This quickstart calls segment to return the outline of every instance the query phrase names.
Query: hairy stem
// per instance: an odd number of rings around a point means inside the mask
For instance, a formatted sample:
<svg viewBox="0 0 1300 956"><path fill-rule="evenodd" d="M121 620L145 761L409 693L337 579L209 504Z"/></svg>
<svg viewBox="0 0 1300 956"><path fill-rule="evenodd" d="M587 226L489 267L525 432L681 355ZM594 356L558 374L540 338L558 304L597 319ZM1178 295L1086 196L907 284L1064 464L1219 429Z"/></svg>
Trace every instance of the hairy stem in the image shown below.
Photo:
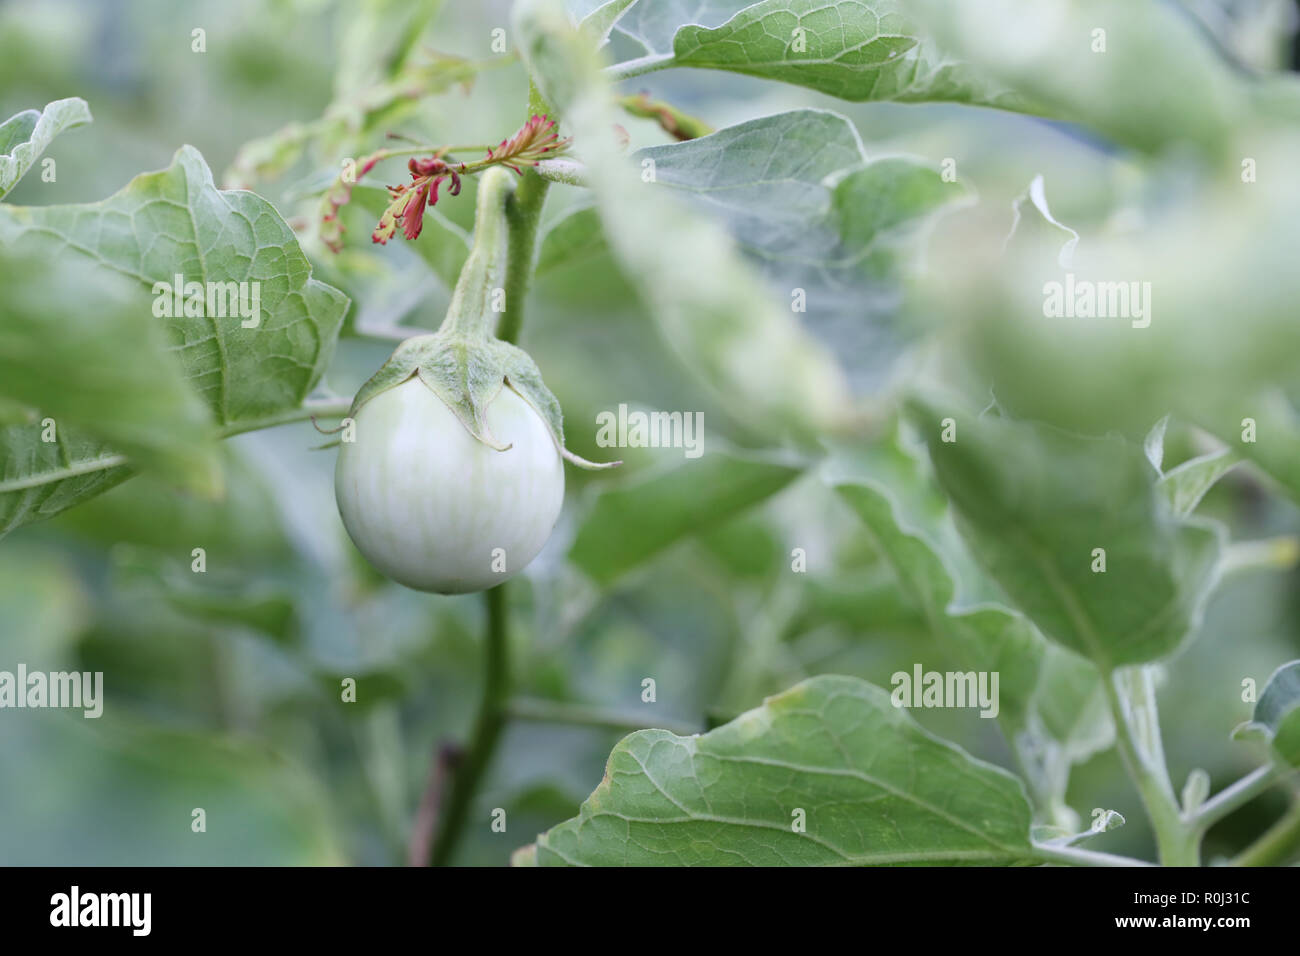
<svg viewBox="0 0 1300 956"><path fill-rule="evenodd" d="M1076 866L1109 867L1136 867L1151 866L1147 861L1070 846L1035 844L1032 849L1032 856L1044 862Z"/></svg>
<svg viewBox="0 0 1300 956"><path fill-rule="evenodd" d="M508 255L505 285L505 310L497 329L497 337L507 342L517 342L524 316L524 307L533 269L533 260L542 208L550 183L534 170L528 168L507 206L507 217L509 224Z"/></svg>
<svg viewBox="0 0 1300 956"><path fill-rule="evenodd" d="M463 268L446 322L453 322L457 301L471 306L476 296L482 296L482 322L491 314L485 307L501 272L499 266L500 242L506 245L505 286L506 309L495 332L497 337L511 343L517 339L523 318L523 304L531 277L533 250L548 183L530 169L516 188L504 170L494 169L485 173L480 183L473 249ZM479 710L469 742L452 773L451 788L444 807L440 809L438 826L429 857L431 865L440 866L451 862L479 787L509 719L510 678L507 589L504 583L485 592L486 621L484 682ZM530 83L529 108L534 115L548 112L535 86ZM482 250L483 259L476 266L475 255ZM485 330L481 325L472 330L477 334Z"/></svg>
<svg viewBox="0 0 1300 956"><path fill-rule="evenodd" d="M587 168L581 163L575 160L564 158L558 158L539 161L534 168L535 173L547 181L582 187L588 186L588 175Z"/></svg>
<svg viewBox="0 0 1300 956"><path fill-rule="evenodd" d="M668 68L674 65L675 59L674 54L654 54L623 62L605 69L605 75L614 82Z"/></svg>
<svg viewBox="0 0 1300 956"><path fill-rule="evenodd" d="M248 432L304 421L317 417L325 418L346 416L351 408L352 399L326 399L317 401L309 401L296 408L277 413L258 419L237 422L220 428L218 433L220 437L225 438Z"/></svg>
<svg viewBox="0 0 1300 956"><path fill-rule="evenodd" d="M484 340L492 334L495 315L491 308L494 292L502 281L506 266L504 255L506 251L508 222L507 210L515 187L510 174L498 167L484 172L478 187L475 224L470 252L460 272L446 316L439 331L462 336L476 341Z"/></svg>
<svg viewBox="0 0 1300 956"><path fill-rule="evenodd" d="M1144 667L1109 673L1104 681L1108 702L1115 725L1118 746L1126 768L1138 790L1154 830L1161 864L1168 866L1199 866L1200 832L1184 821L1168 775L1161 742L1155 696L1150 670Z"/></svg>
<svg viewBox="0 0 1300 956"><path fill-rule="evenodd" d="M429 859L432 866L446 866L453 858L481 782L494 754L508 717L507 708L510 683L507 586L503 584L484 592L487 617L484 684L479 709L470 738L452 772L451 789L440 812L438 824Z"/></svg>
<svg viewBox="0 0 1300 956"><path fill-rule="evenodd" d="M1281 776L1276 768L1270 765L1259 768L1243 777L1210 799L1201 806L1191 822L1203 833L1220 820L1246 804L1278 782Z"/></svg>
<svg viewBox="0 0 1300 956"><path fill-rule="evenodd" d="M505 284L505 310L497 329L497 337L512 344L518 340L524 316L525 303L532 275L537 234L543 207L550 183L531 168L524 171L521 181L506 205L506 218L508 225L508 253ZM533 115L549 114L548 107L534 84L530 83L529 108Z"/></svg>

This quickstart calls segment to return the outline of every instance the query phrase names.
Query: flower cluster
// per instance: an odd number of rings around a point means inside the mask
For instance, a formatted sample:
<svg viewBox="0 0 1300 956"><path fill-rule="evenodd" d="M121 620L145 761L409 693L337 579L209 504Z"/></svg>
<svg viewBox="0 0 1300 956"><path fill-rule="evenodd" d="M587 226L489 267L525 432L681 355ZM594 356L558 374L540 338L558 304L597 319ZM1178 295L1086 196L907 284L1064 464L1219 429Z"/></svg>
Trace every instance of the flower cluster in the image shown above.
<svg viewBox="0 0 1300 956"><path fill-rule="evenodd" d="M422 231L425 208L436 205L442 181L450 179L449 193L459 195L462 176L474 174L496 165L505 166L522 175L522 166L536 166L541 160L562 154L571 140L559 138L555 122L544 115L533 115L515 134L494 147L489 147L485 158L468 162L457 162L447 159L448 147L429 147L429 158L412 158L408 163L411 182L387 187L391 199L372 233L372 242L385 245L400 227L406 239L415 240ZM340 209L350 201L354 183L371 170L378 161L409 150L381 150L360 161L354 177L341 176L325 194L321 206L321 239L334 253L341 250L344 230L339 215Z"/></svg>
<svg viewBox="0 0 1300 956"><path fill-rule="evenodd" d="M400 222L405 238L415 240L422 230L424 209L437 203L439 187L444 179L451 178L449 192L453 195L459 194L461 187L460 170L464 169L464 163L455 169L441 158L432 157L427 159L412 158L407 165L412 178L411 183L388 187L391 199L372 234L372 242L384 244L391 238Z"/></svg>
<svg viewBox="0 0 1300 956"><path fill-rule="evenodd" d="M519 164L534 166L549 153L558 155L568 146L570 139L559 140L555 122L544 115L533 115L514 136L501 142L495 149L488 149L488 160L511 168L518 174L522 174Z"/></svg>

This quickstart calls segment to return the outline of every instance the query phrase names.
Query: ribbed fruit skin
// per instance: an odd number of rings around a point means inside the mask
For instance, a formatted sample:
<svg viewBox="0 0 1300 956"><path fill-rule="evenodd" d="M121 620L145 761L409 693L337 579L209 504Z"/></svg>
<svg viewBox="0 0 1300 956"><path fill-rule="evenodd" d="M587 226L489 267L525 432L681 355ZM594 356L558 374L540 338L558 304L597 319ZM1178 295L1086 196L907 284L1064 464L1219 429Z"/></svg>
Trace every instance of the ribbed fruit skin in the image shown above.
<svg viewBox="0 0 1300 956"><path fill-rule="evenodd" d="M512 445L507 451L497 451L474 438L446 404L415 377L368 400L355 415L355 441L340 443L335 475L336 498L343 523L360 552L383 574L412 589L448 594L472 592L498 585L523 569L541 550L558 520L564 496L563 464L555 442L539 414L507 386L485 411L490 430L497 442ZM504 549L505 572L493 571L494 551Z"/></svg>

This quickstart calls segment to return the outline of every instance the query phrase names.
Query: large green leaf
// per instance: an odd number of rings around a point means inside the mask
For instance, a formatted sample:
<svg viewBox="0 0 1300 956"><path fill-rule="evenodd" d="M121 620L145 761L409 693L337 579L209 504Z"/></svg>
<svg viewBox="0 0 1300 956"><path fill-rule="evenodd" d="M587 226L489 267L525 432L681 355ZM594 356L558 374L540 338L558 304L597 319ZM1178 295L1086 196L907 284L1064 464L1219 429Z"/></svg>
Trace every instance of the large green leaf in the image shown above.
<svg viewBox="0 0 1300 956"><path fill-rule="evenodd" d="M1090 438L1039 425L972 414L958 404L913 398L908 409L928 444L938 480L951 501L966 541L978 561L1045 636L1095 662L1104 672L1121 665L1155 660L1176 650L1197 624L1205 599L1215 580L1220 540L1216 527L1179 520L1155 484L1156 476L1141 447L1118 437ZM943 419L955 420L956 441L942 440ZM1097 549L1104 549L1105 571L1099 569Z"/></svg>
<svg viewBox="0 0 1300 956"><path fill-rule="evenodd" d="M580 28L602 46L608 39L613 28L637 0L608 0L602 3L598 0L573 0L569 6L579 8L574 11L578 16Z"/></svg>
<svg viewBox="0 0 1300 956"><path fill-rule="evenodd" d="M872 254L949 202L967 197L963 186L942 181L939 171L909 157L869 158L852 123L835 112L801 109L757 118L694 140L638 150L633 159L654 161L655 182L683 191L698 210L717 216L754 259L781 279L792 270L803 278L819 275L839 285L874 272Z"/></svg>
<svg viewBox="0 0 1300 956"><path fill-rule="evenodd" d="M656 0L656 2L638 2L620 18L616 26L618 31L636 40L651 54L671 54L674 35L683 24L697 24L705 26L719 26L750 4L750 0Z"/></svg>
<svg viewBox="0 0 1300 956"><path fill-rule="evenodd" d="M40 428L13 424L0 433L0 527L8 529L58 512L123 480L127 463L167 465L209 492L216 487L204 446L212 419L228 431L251 427L270 415L298 406L315 385L329 359L347 303L346 296L315 280L290 228L266 201L248 191L218 192L200 154L184 146L168 170L139 176L113 197L95 204L37 207L0 206L0 252L43 258L78 272L78 283L32 284L27 274L6 310L5 351L16 364L5 376L9 393L58 417L58 442L42 446ZM187 282L257 283L261 307L256 326L245 328L238 313L227 318L199 316L155 317L149 298L158 283L173 284L178 274ZM126 301L85 291L127 286ZM207 402L205 411L190 392Z"/></svg>
<svg viewBox="0 0 1300 956"><path fill-rule="evenodd" d="M164 475L197 491L211 493L220 485L209 410L187 384L173 355L167 350L164 331L150 313L148 296L123 278L27 255L16 257L0 252L0 285L7 290L0 307L0 395L38 410L26 427L42 438L58 438L58 430L72 427L110 443L141 467L155 467ZM15 458L18 448L0 444L7 480L32 477ZM6 431L6 437L21 439L20 431Z"/></svg>
<svg viewBox="0 0 1300 956"><path fill-rule="evenodd" d="M723 231L665 198L663 192L642 181L607 132L617 121L597 54L588 38L576 31L561 3L527 0L515 6L516 29L523 53L545 97L563 114L580 144L611 251L681 360L713 388L735 418L769 435L832 428L847 418L849 396L846 381L830 354L801 328L791 311L766 294Z"/></svg>
<svg viewBox="0 0 1300 956"><path fill-rule="evenodd" d="M1026 99L941 52L910 16L909 4L895 0L849 0L830 4L819 0L766 0L752 4L739 0L666 0L635 5L617 22L617 28L640 41L653 56L671 57L671 65L724 70L805 86L849 101L952 101L1017 109L1025 107Z"/></svg>
<svg viewBox="0 0 1300 956"><path fill-rule="evenodd" d="M757 458L716 450L633 481L604 488L582 520L570 552L570 559L597 582L606 585L684 538L713 529L783 489L802 472L799 463Z"/></svg>
<svg viewBox="0 0 1300 956"><path fill-rule="evenodd" d="M132 475L127 459L102 443L67 427L56 429L56 442L44 442L40 425L17 424L0 427L0 536L21 525L50 517L80 502L110 489Z"/></svg>
<svg viewBox="0 0 1300 956"><path fill-rule="evenodd" d="M535 274L539 276L557 268L578 262L608 249L602 231L599 214L594 207L582 206L570 210L550 224L540 240Z"/></svg>
<svg viewBox="0 0 1300 956"><path fill-rule="evenodd" d="M1113 742L1113 727L1104 706L1104 689L1097 669L1075 654L1047 641L1025 617L999 605L984 605L966 610L954 610L955 583L935 547L915 530L906 529L895 498L874 478L836 482L835 491L855 512L907 598L918 607L939 645L961 668L999 673L999 723L1029 782L1037 806L1046 818L1072 829L1076 822L1065 802L1071 766Z"/></svg>
<svg viewBox="0 0 1300 956"><path fill-rule="evenodd" d="M707 734L683 738L662 730L639 731L620 742L610 756L605 777L574 818L538 837L534 861L541 865L761 865L1008 864L1031 859L1029 807L1019 780L923 730L878 687L852 678L823 675L800 684Z"/></svg>
<svg viewBox="0 0 1300 956"><path fill-rule="evenodd" d="M311 268L292 231L269 203L251 192L217 190L203 157L191 147L182 147L167 170L140 175L114 196L94 204L38 207L0 207L0 245L21 244L25 250L126 276L152 293L155 283L173 283L178 273L187 282L257 282L260 290L260 320L256 327L244 328L240 316L160 318L189 384L205 398L220 425L242 424L299 405L317 382L331 354L348 300L341 293L311 278Z"/></svg>
<svg viewBox="0 0 1300 956"><path fill-rule="evenodd" d="M1023 107L1026 101L1007 87L990 82L968 66L942 55L907 14L907 4L890 0L845 0L833 4L818 0L765 0L747 7L716 29L687 24L675 33L673 40L674 65L726 70L800 85L850 101L950 101L1015 108Z"/></svg>
<svg viewBox="0 0 1300 956"><path fill-rule="evenodd" d="M28 110L15 115L0 125L0 200L10 191L48 147L55 137L65 130L92 122L88 105L81 98L69 98L52 102L42 111Z"/></svg>
<svg viewBox="0 0 1300 956"><path fill-rule="evenodd" d="M901 279L926 224L940 211L969 197L964 185L943 180L938 169L906 155L869 159L853 124L835 112L801 109L757 118L694 140L643 149L632 156L637 164L653 163L655 182L684 196L692 209L721 223L757 269L767 277L774 297L787 300L799 289L800 318L808 328L837 346L863 392L884 378L908 337L896 321Z"/></svg>

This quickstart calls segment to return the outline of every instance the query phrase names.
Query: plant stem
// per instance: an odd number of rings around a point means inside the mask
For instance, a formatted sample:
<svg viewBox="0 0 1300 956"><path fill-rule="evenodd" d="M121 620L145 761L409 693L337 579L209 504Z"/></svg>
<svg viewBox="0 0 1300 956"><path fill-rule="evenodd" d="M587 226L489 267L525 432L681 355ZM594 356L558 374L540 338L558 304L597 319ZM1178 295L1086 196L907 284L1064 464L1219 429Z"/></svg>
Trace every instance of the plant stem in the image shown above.
<svg viewBox="0 0 1300 956"><path fill-rule="evenodd" d="M494 291L500 285L506 265L502 258L507 246L506 229L513 233L507 214L510 198L515 188L511 175L498 167L484 172L478 187L475 224L470 252L459 274L446 315L439 332L460 336L473 341L484 341L492 334L495 315L491 308Z"/></svg>
<svg viewBox="0 0 1300 956"><path fill-rule="evenodd" d="M496 749L502 731L507 721L507 706L510 684L506 585L502 584L484 592L487 621L485 640L485 667L483 691L474 727L461 759L452 770L451 787L445 806L441 809L437 832L430 852L430 865L446 866L451 860L462 835L480 783Z"/></svg>
<svg viewBox="0 0 1300 956"><path fill-rule="evenodd" d="M673 53L650 55L627 61L605 68L605 75L614 82L668 68L674 65L675 57Z"/></svg>
<svg viewBox="0 0 1300 956"><path fill-rule="evenodd" d="M1112 867L1118 866L1131 867L1152 866L1148 861L1069 846L1053 846L1035 843L1032 848L1032 855L1042 861L1077 866Z"/></svg>
<svg viewBox="0 0 1300 956"><path fill-rule="evenodd" d="M523 321L526 299L532 276L537 233L543 207L550 183L530 167L524 171L521 181L506 206L506 217L509 229L507 266L505 284L505 311L500 320L496 334L499 339L511 343L517 342ZM534 83L530 81L528 106L531 115L551 115L551 110Z"/></svg>
<svg viewBox="0 0 1300 956"><path fill-rule="evenodd" d="M496 331L497 337L511 343L517 339L523 316L523 303L531 276L533 248L548 183L530 169L516 188L504 171L498 168L487 171L480 182L473 249L461 272L445 324L453 321L457 302L470 303L478 296L483 298L481 315L486 319L488 298L499 276L499 233L503 220L506 229L505 312ZM485 592L486 614L484 682L479 710L469 742L452 773L450 792L442 809L429 858L432 866L446 865L452 859L482 779L509 718L510 679L507 589L505 583ZM530 81L529 108L534 115L548 111L535 86ZM475 255L481 250L485 261L475 264Z"/></svg>
<svg viewBox="0 0 1300 956"><path fill-rule="evenodd" d="M220 437L227 438L244 433L308 420L314 417L342 417L348 414L352 403L352 399L327 399L305 402L299 407L270 415L260 419L237 422L220 428L218 432Z"/></svg>
<svg viewBox="0 0 1300 956"><path fill-rule="evenodd" d="M1282 777L1273 765L1267 765L1258 769L1243 777L1204 803L1194 816L1191 822L1203 833L1216 823L1273 786Z"/></svg>
<svg viewBox="0 0 1300 956"><path fill-rule="evenodd" d="M516 698L508 705L508 713L513 718L521 720L566 724L632 732L648 728L664 729L680 736L689 736L701 732L698 727L678 722L649 719L632 714L617 711L534 698Z"/></svg>
<svg viewBox="0 0 1300 956"><path fill-rule="evenodd" d="M655 120L665 132L680 141L690 140L710 134L715 131L714 127L692 115L685 113L666 101L652 99L648 93L643 92L620 98L619 104L626 112L635 117Z"/></svg>
<svg viewBox="0 0 1300 956"><path fill-rule="evenodd" d="M575 160L564 158L559 158L539 161L534 168L535 172L542 178L548 181L583 187L588 186L588 179L587 168L581 163Z"/></svg>
<svg viewBox="0 0 1300 956"><path fill-rule="evenodd" d="M1234 866L1277 866L1290 862L1300 851L1300 800L1297 800L1280 819L1254 842L1232 860Z"/></svg>
<svg viewBox="0 0 1300 956"><path fill-rule="evenodd" d="M509 226L508 253L505 286L505 309L497 328L497 338L515 344L519 335L524 315L525 302L532 274L537 232L543 206L550 183L532 169L528 169L507 204L506 215Z"/></svg>
<svg viewBox="0 0 1300 956"><path fill-rule="evenodd" d="M1126 768L1138 790L1154 830L1161 864L1168 866L1199 866L1200 832L1184 821L1168 775L1161 742L1155 696L1149 668L1135 668L1130 670L1111 672L1103 681L1116 731L1118 746Z"/></svg>

